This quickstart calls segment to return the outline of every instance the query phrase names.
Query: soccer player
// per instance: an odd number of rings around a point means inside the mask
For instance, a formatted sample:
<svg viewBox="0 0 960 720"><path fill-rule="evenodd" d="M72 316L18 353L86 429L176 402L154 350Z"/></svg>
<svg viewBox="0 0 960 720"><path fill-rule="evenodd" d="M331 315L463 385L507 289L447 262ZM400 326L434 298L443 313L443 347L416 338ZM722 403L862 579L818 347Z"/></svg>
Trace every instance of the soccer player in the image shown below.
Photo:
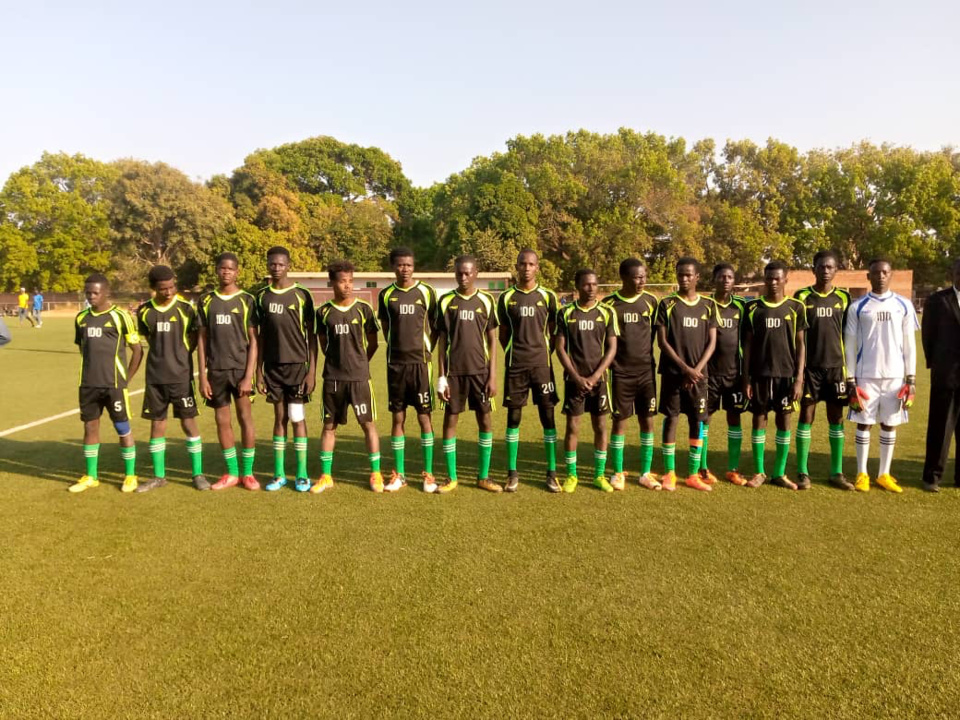
<svg viewBox="0 0 960 720"><path fill-rule="evenodd" d="M786 466L791 439L788 416L797 409L802 394L805 362L805 333L807 326L805 308L799 300L785 296L787 266L778 260L766 264L764 272L764 294L747 305L743 334L743 388L753 414L752 445L755 473L747 483L747 487L758 487L767 481L764 464L767 420L770 411L774 411L777 430L774 474L771 482L776 486L796 490L798 486L786 476Z"/></svg>
<svg viewBox="0 0 960 720"><path fill-rule="evenodd" d="M375 399L370 378L369 361L377 351L379 326L372 306L353 296L354 265L347 261L336 261L329 264L328 272L334 297L317 309L317 331L320 347L324 354L322 397L323 401L323 427L320 453L321 475L311 489L311 493L321 493L333 486L332 467L337 427L345 423L351 406L364 434L370 466L370 488L378 494L385 490L380 467L379 439L375 423L377 416Z"/></svg>
<svg viewBox="0 0 960 720"><path fill-rule="evenodd" d="M796 435L796 445L799 489L808 489L811 483L808 467L808 460L811 442L811 429L818 402L825 402L829 429L828 433L831 455L830 485L850 492L855 488L842 473L844 443L843 410L847 403L846 376L843 335L850 295L848 291L833 285L833 279L839 267L839 256L834 250L821 250L813 257L815 284L797 291L794 297L804 304L808 327L805 340L806 352L803 393Z"/></svg>
<svg viewBox="0 0 960 720"><path fill-rule="evenodd" d="M296 461L295 491L306 492L311 488L307 467L308 447L306 418L304 405L309 402L316 382L317 344L315 329L315 312L313 299L309 290L289 278L290 256L287 248L276 246L267 251L267 266L271 282L255 294L259 329L257 388L274 407L273 447L274 451L274 479L264 487L268 491L276 491L286 486L285 454L288 422L293 426Z"/></svg>
<svg viewBox="0 0 960 720"><path fill-rule="evenodd" d="M640 428L640 485L654 491L661 488L658 478L651 472L654 448L654 419L657 413L656 396L656 372L653 351L653 326L658 300L652 293L644 290L647 278L647 269L639 259L630 258L621 262L619 269L622 288L602 300L615 312L620 333L610 375L610 398L613 421L609 447L613 472L610 483L616 490L623 490L626 484L626 474L623 469L625 437L629 419L636 414Z"/></svg>
<svg viewBox="0 0 960 720"><path fill-rule="evenodd" d="M109 281L101 274L93 274L86 279L84 291L89 307L77 314L75 321L75 341L81 353L79 396L80 417L84 424L83 448L86 464L86 474L67 489L75 494L99 486L98 467L100 440L100 417L106 408L118 435L125 475L121 491L129 493L137 489L136 464L136 449L130 424L129 401L127 386L139 366L142 350L135 323L130 314L111 302ZM127 347L131 350L129 365L127 359Z"/></svg>
<svg viewBox="0 0 960 720"><path fill-rule="evenodd" d="M855 483L856 490L865 492L870 490L870 479L867 468L872 426L880 422L880 463L877 484L889 491L900 493L902 489L890 473L898 426L906 422L916 393L916 346L915 333L919 328L918 318L910 300L889 290L893 266L885 259L870 260L868 274L871 291L851 304L845 328L846 363L849 375L846 381L850 406L849 419L857 423L856 440L857 472Z"/></svg>
<svg viewBox="0 0 960 720"><path fill-rule="evenodd" d="M590 413L594 432L594 486L606 492L613 492L614 488L606 478L606 467L608 438L606 420L610 408L607 372L616 354L619 331L615 313L610 307L599 302L597 298L598 277L593 270L582 268L575 272L575 284L578 294L578 300L564 307L557 321L557 355L564 369L564 402L562 411L566 418L564 445L567 474L562 490L568 493L574 492L578 484L577 467L578 430L580 417L585 411ZM556 491L549 483L548 489Z"/></svg>
<svg viewBox="0 0 960 720"><path fill-rule="evenodd" d="M744 320L745 300L732 294L735 278L735 269L728 262L715 265L712 276L714 287L713 298L718 308L718 324L716 348L708 364L708 417L704 424L700 471L701 479L713 483L716 479L708 468L709 423L713 415L722 408L726 411L728 462L726 480L741 487L747 483L739 470L743 434L741 417L746 408L746 399L742 385L742 367L741 328Z"/></svg>
<svg viewBox="0 0 960 720"><path fill-rule="evenodd" d="M462 255L455 259L455 274L458 288L445 294L439 299L438 341L437 348L439 371L437 391L445 405L443 425L443 449L448 479L438 490L443 494L451 491L457 486L457 431L459 414L469 408L475 412L479 434L479 458L477 476L478 487L493 493L502 492L502 486L488 478L493 444L492 425L493 399L496 395L496 363L497 321L494 299L486 292L476 289L477 261L472 255Z"/></svg>
<svg viewBox="0 0 960 720"><path fill-rule="evenodd" d="M506 437L508 456L508 476L504 491L516 492L519 487L517 460L522 409L526 404L531 391L539 413L547 466L546 476L548 488L555 493L559 486L556 479L556 440L555 406L559 402L551 359L559 305L557 295L538 283L539 261L537 253L530 249L522 249L518 255L516 266L517 282L500 295L497 305L497 318L499 325L499 338L505 352L504 404L508 411Z"/></svg>
<svg viewBox="0 0 960 720"><path fill-rule="evenodd" d="M397 492L406 486L405 467L405 432L406 408L411 406L415 408L421 433L421 447L423 458L423 490L429 493L436 492L437 486L433 472L434 442L431 414L433 407L433 391L431 353L436 337L437 294L431 286L413 278L414 266L413 252L406 248L396 248L390 252L389 259L396 281L379 293L377 314L386 340L388 396L388 407L392 414L391 446L394 458L394 467L390 481L385 487L386 492Z"/></svg>
<svg viewBox="0 0 960 720"><path fill-rule="evenodd" d="M260 486L253 474L255 455L255 431L251 402L258 350L257 316L254 297L237 286L239 260L235 254L226 251L217 257L215 265L219 289L203 294L198 303L199 330L198 355L200 390L208 406L214 409L218 435L227 471L212 487L214 491L241 485L248 490L259 490ZM235 406L241 432L242 448L241 452L242 472L238 462L234 433L231 421L231 401Z"/></svg>
<svg viewBox="0 0 960 720"><path fill-rule="evenodd" d="M692 257L681 257L676 264L677 291L663 298L658 306L655 322L661 352L659 372L662 376L660 404L660 411L665 417L662 432L662 449L665 472L661 479L662 489L669 491L676 490L675 453L677 428L680 414L686 415L689 426L689 444L687 486L702 491L712 491L711 483L702 479L699 472L702 449L702 424L707 419L708 383L708 363L715 350L718 322L717 307L712 299L697 292L699 277L699 262Z"/></svg>
<svg viewBox="0 0 960 720"><path fill-rule="evenodd" d="M168 409L172 404L174 417L179 420L186 437L187 451L190 457L193 485L198 490L210 490L210 485L202 473L202 443L196 418L198 414L193 377L192 351L196 345L198 320L196 311L190 303L178 295L176 278L172 268L159 264L150 270L148 278L154 297L140 306L137 311L138 333L147 340L146 383L141 417L151 421L151 435L149 447L154 473L153 478L137 487L137 492L146 492L166 485L166 430Z"/></svg>

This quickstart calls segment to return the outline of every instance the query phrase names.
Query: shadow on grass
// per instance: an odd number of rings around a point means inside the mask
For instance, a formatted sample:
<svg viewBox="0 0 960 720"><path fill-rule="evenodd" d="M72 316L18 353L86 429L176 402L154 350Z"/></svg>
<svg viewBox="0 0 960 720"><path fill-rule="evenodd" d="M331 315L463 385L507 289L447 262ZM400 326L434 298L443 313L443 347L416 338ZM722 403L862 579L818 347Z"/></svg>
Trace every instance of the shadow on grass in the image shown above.
<svg viewBox="0 0 960 720"><path fill-rule="evenodd" d="M67 351L69 350L56 350L32 348L14 347L5 348L4 352L42 353L51 354L59 354L75 356L79 357L79 353L75 350Z"/></svg>

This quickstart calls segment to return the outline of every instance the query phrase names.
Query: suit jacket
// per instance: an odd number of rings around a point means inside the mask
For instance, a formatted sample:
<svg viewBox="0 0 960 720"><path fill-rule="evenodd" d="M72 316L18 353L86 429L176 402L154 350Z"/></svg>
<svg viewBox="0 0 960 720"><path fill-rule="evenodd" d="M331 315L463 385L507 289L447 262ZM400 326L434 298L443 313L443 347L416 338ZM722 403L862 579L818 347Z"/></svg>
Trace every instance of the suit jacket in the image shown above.
<svg viewBox="0 0 960 720"><path fill-rule="evenodd" d="M931 369L932 393L936 392L938 388L949 389L960 389L960 305L953 287L932 294L924 304L921 331L923 348L926 359L927 367Z"/></svg>

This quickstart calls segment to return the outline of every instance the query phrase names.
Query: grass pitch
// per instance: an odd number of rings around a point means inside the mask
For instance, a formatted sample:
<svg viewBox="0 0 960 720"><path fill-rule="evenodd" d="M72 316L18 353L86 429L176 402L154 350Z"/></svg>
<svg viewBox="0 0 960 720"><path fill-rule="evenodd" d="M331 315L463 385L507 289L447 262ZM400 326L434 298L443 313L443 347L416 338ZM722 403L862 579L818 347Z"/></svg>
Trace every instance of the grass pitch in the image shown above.
<svg viewBox="0 0 960 720"><path fill-rule="evenodd" d="M83 470L80 421L75 415L0 439L0 717L339 717L412 716L513 717L954 716L960 706L956 669L960 660L955 539L960 531L960 492L948 487L934 497L919 491L928 388L922 384L913 422L900 430L894 473L908 489L903 495L844 493L827 488L828 448L822 409L814 428L812 492L794 493L770 487L751 490L722 485L708 495L681 488L671 496L631 487L610 496L583 485L573 496L544 492L542 448L535 412L527 411L521 437L521 492L493 497L465 483L450 496L426 496L413 487L396 496L375 496L366 489L366 457L355 425L343 432L335 456L336 490L320 496L235 490L201 494L190 489L184 440L171 422L168 488L142 496L119 493L121 461L109 423L104 421L100 488L73 497L65 489ZM14 343L0 350L0 430L75 408L77 360L69 319L50 317L39 330L14 328ZM257 472L262 481L272 469L269 407L259 399ZM476 465L475 423L464 415L459 450L463 481ZM223 472L211 412L202 416L207 475ZM718 413L712 429L711 466L725 468L725 424ZM309 408L311 473L318 467L318 404ZM493 470L502 480L504 412L497 413ZM413 477L421 465L414 423L408 423L407 463ZM137 419L138 467L148 476L147 424ZM589 423L584 423L581 476L589 478ZM635 429L628 438L627 463L635 468L639 443ZM381 405L385 396L383 363L374 368ZM848 474L853 475L853 430L848 426ZM388 439L382 449L386 471L391 465ZM390 431L385 413L378 424L384 439ZM750 468L749 442L744 440L744 467ZM436 470L443 467L437 441Z"/></svg>

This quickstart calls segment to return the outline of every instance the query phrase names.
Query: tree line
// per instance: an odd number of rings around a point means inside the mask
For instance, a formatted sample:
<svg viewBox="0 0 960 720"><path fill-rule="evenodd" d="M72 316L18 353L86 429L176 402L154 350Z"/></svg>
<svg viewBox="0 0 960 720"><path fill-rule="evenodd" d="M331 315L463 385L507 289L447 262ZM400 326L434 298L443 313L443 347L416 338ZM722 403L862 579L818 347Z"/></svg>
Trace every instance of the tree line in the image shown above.
<svg viewBox="0 0 960 720"><path fill-rule="evenodd" d="M748 140L728 141L721 149L709 138L689 146L684 139L625 129L607 135L581 130L553 136L518 136L508 141L506 151L476 158L469 167L430 187L415 187L388 153L322 136L251 153L233 173L197 183L167 164L128 159L106 163L80 155L45 153L37 163L12 173L0 192L0 289L11 290L23 283L55 292L79 291L84 277L92 271L108 272L120 288L141 289L150 266L163 263L176 269L182 288L212 283L212 258L225 249L238 253L243 264L242 284L253 285L263 274L266 248L286 245L297 270L321 270L333 258L350 258L360 270L382 270L390 247L403 244L415 250L420 269L445 270L459 253L475 253L487 271L512 269L518 251L527 246L539 251L545 283L567 288L577 267L592 266L604 281L613 282L620 259L634 255L646 261L652 282L670 279L675 259L690 254L708 264L731 261L745 277L757 272L768 259L780 258L797 267L808 266L816 249L839 249L846 268L863 268L870 257L889 256L897 267L913 268L917 284L941 284L947 259L960 257L960 153L949 147L935 153L865 142L848 148L804 152L771 138L762 146Z"/></svg>

